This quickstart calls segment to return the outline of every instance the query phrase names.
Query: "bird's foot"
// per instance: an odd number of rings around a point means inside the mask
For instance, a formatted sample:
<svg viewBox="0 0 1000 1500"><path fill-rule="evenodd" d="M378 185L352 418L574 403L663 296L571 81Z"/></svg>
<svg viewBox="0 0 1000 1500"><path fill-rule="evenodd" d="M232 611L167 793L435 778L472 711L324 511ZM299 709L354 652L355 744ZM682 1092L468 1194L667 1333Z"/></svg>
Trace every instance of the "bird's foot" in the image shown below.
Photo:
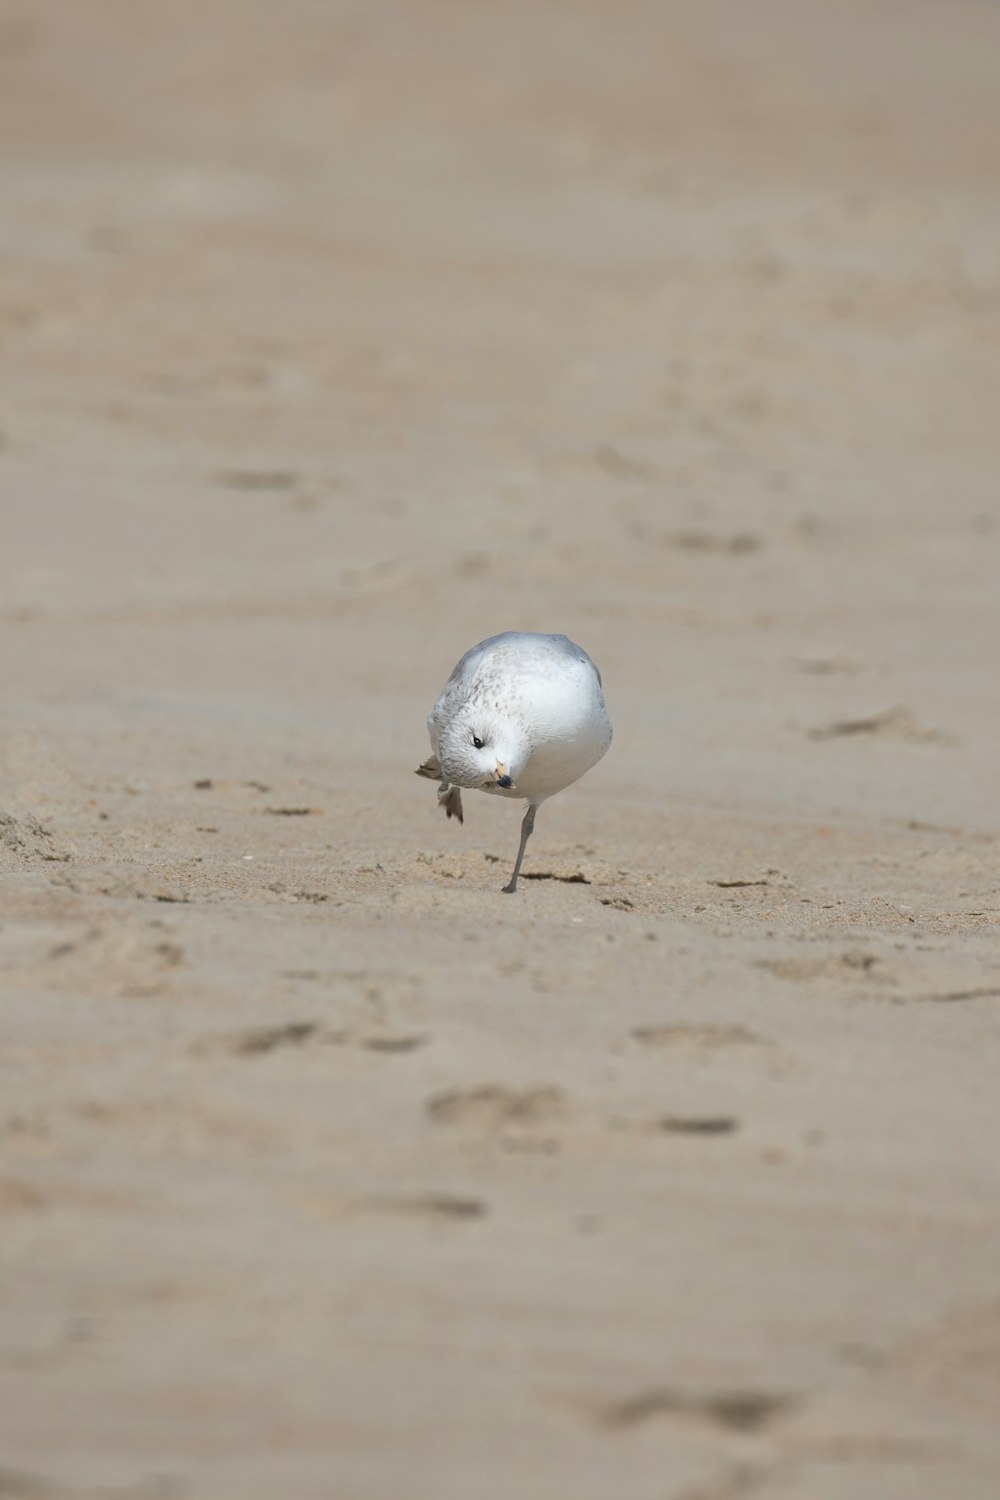
<svg viewBox="0 0 1000 1500"><path fill-rule="evenodd" d="M448 818L456 817L461 824L464 820L461 793L457 786L451 786L443 781L438 792L438 803L444 810Z"/></svg>

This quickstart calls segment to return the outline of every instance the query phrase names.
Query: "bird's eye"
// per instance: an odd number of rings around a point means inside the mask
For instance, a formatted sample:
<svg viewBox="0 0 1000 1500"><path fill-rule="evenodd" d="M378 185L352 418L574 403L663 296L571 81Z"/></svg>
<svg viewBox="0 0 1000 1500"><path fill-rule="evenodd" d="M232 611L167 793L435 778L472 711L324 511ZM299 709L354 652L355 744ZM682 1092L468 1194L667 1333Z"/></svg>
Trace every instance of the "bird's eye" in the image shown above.
<svg viewBox="0 0 1000 1500"><path fill-rule="evenodd" d="M484 741L477 736L473 734L472 743L476 749L482 749L484 745Z"/></svg>

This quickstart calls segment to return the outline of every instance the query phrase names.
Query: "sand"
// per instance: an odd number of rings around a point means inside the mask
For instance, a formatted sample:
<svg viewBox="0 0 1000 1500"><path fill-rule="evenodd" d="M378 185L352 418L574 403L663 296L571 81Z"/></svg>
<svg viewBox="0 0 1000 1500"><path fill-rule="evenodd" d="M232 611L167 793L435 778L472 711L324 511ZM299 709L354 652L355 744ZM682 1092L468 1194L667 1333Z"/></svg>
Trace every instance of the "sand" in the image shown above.
<svg viewBox="0 0 1000 1500"><path fill-rule="evenodd" d="M5 0L0 6L0 684L0 1493L15 1500L734 1500L993 1500L1000 1491L1000 813L998 807L1000 168L996 77L1000 8L968 1L503 4ZM499 895L516 847L519 809L471 795L459 829L411 771L429 753L423 719L461 651L505 628L566 631L599 662L617 737L605 761L541 810L516 898Z"/></svg>

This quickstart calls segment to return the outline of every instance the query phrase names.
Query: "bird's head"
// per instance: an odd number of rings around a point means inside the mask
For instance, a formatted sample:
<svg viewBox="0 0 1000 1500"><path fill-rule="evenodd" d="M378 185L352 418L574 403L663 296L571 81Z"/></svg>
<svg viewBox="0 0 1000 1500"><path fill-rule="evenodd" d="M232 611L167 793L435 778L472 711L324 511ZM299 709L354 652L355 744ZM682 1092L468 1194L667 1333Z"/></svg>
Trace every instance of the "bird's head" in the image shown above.
<svg viewBox="0 0 1000 1500"><path fill-rule="evenodd" d="M451 781L461 786L493 791L498 789L516 791L518 779L527 763L529 748L522 728L499 715L481 707L470 707L453 718L441 734L439 751L442 768Z"/></svg>

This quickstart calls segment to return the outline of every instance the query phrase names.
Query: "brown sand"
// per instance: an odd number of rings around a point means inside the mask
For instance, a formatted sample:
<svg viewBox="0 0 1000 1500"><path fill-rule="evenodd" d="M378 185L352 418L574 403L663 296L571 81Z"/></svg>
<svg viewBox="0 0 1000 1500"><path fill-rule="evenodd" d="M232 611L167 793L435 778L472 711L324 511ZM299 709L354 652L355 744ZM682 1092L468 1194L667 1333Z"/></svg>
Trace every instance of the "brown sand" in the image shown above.
<svg viewBox="0 0 1000 1500"><path fill-rule="evenodd" d="M401 1500L994 1500L1000 1490L1000 840L998 836L1000 8L970 0L709 0L702 4L265 0L4 0L0 5L2 908L0 912L0 1495L17 1500ZM518 896L498 894L517 843L517 809L470 795L464 829L446 823L412 769L427 752L423 716L461 650L505 627L567 630L601 664L617 738L607 761L541 812Z"/></svg>

